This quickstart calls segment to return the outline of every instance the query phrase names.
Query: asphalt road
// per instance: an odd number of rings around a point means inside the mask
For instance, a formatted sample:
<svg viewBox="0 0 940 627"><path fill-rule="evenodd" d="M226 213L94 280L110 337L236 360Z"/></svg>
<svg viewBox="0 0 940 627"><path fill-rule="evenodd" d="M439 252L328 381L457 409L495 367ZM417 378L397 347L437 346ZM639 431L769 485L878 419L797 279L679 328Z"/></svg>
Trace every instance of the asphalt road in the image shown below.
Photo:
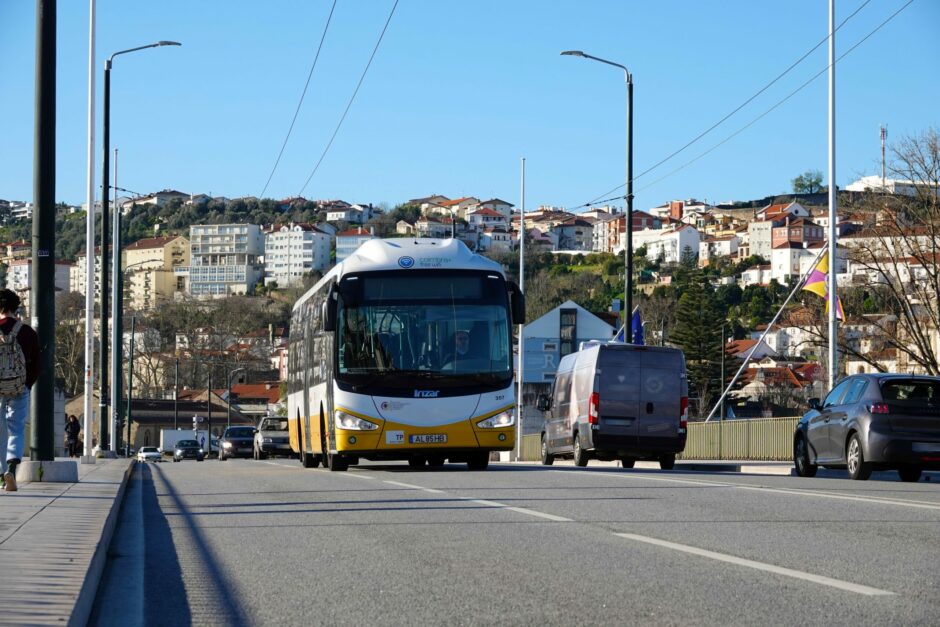
<svg viewBox="0 0 940 627"><path fill-rule="evenodd" d="M139 465L127 492L92 624L403 625L792 624L936 624L940 619L940 476L913 484L900 483L892 472L870 481L588 467L492 464L486 472L468 472L462 464L435 470L411 470L406 464L365 464L344 473L304 469L294 460L233 460Z"/></svg>

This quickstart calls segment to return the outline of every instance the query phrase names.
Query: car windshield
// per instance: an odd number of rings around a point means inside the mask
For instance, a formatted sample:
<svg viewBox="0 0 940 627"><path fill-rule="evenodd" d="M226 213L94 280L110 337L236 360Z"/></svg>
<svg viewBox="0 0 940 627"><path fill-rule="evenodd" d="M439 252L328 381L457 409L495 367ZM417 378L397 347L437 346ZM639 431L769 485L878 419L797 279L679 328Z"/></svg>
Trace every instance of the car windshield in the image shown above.
<svg viewBox="0 0 940 627"><path fill-rule="evenodd" d="M154 453L158 452L157 448L155 447L142 447L140 450L141 453Z"/></svg>
<svg viewBox="0 0 940 627"><path fill-rule="evenodd" d="M288 424L286 419L265 419L261 425L260 430L265 431L288 431Z"/></svg>
<svg viewBox="0 0 940 627"><path fill-rule="evenodd" d="M200 445L194 440L180 440L177 444L177 448L190 447L197 447Z"/></svg>
<svg viewBox="0 0 940 627"><path fill-rule="evenodd" d="M241 427L239 428L231 428L226 430L224 437L229 438L233 437L236 438L251 438L254 433L254 429L251 427Z"/></svg>
<svg viewBox="0 0 940 627"><path fill-rule="evenodd" d="M940 404L940 380L922 379L889 379L881 384L882 399L886 401L901 401L910 404L935 405Z"/></svg>
<svg viewBox="0 0 940 627"><path fill-rule="evenodd" d="M508 310L504 282L497 275L477 274L363 276L344 282L342 301L338 317L338 379L356 385L379 385L385 387L414 387L416 380L432 380L443 388L476 383L503 383L511 377Z"/></svg>

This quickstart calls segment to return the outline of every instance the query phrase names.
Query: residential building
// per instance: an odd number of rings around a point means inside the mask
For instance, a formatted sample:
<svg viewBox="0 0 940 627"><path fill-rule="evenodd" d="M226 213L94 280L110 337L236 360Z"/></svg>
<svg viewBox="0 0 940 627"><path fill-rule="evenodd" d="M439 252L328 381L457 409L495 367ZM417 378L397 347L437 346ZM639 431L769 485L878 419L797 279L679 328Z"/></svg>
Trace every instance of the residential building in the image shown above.
<svg viewBox="0 0 940 627"><path fill-rule="evenodd" d="M7 274L7 286L20 295L25 310L28 315L29 300L28 293L31 288L32 270L32 259L15 259L8 267ZM54 291L68 292L70 288L70 272L72 264L66 261L56 261L54 265Z"/></svg>
<svg viewBox="0 0 940 627"><path fill-rule="evenodd" d="M361 205L351 205L344 207L336 207L327 212L326 218L328 222L346 222L352 224L364 224L374 217L374 210L371 204L365 206Z"/></svg>
<svg viewBox="0 0 940 627"><path fill-rule="evenodd" d="M415 226L405 220L399 220L396 224L395 232L400 235L414 235L415 231Z"/></svg>
<svg viewBox="0 0 940 627"><path fill-rule="evenodd" d="M879 176L865 176L845 187L846 191L862 192L869 191L881 191L884 193L911 196L918 195L918 190L925 189L932 189L935 194L940 195L940 184L936 181L930 182L883 178Z"/></svg>
<svg viewBox="0 0 940 627"><path fill-rule="evenodd" d="M470 225L474 228L480 230L488 228L501 228L508 231L509 226L509 222L508 218L499 212L492 209L483 208L485 209L479 209L468 214L466 218Z"/></svg>
<svg viewBox="0 0 940 627"><path fill-rule="evenodd" d="M304 276L314 271L325 273L329 267L332 237L314 225L303 223L284 225L276 225L264 233L264 285L275 283L279 287L290 287L302 285Z"/></svg>
<svg viewBox="0 0 940 627"><path fill-rule="evenodd" d="M513 248L513 237L509 232L502 228L491 228L485 228L479 232L478 243L477 249L482 252L510 252Z"/></svg>
<svg viewBox="0 0 940 627"><path fill-rule="evenodd" d="M373 230L360 227L336 233L336 263L341 263L356 251L362 243L375 238Z"/></svg>
<svg viewBox="0 0 940 627"><path fill-rule="evenodd" d="M441 238L446 238L451 236L453 228L453 219L449 217L441 217L423 216L417 220L414 226L414 232L418 237Z"/></svg>
<svg viewBox="0 0 940 627"><path fill-rule="evenodd" d="M186 291L185 275L177 275L176 270L190 266L190 242L183 236L168 236L142 239L126 246L124 252L125 302L129 308L140 311L151 310L164 302L173 300Z"/></svg>
<svg viewBox="0 0 940 627"><path fill-rule="evenodd" d="M633 245L634 251L645 246L647 258L653 261L660 261L666 263L678 263L687 249L691 250L693 255L698 256L700 237L699 231L693 227L685 224L680 224L657 230L650 229L633 233ZM612 251L616 253L623 250L622 246L621 249Z"/></svg>
<svg viewBox="0 0 940 627"><path fill-rule="evenodd" d="M772 270L772 264L753 266L742 272L740 282L742 288L752 285L769 285L771 280Z"/></svg>
<svg viewBox="0 0 940 627"><path fill-rule="evenodd" d="M165 206L172 200L178 200L182 202L187 202L190 198L190 194L186 194L175 190L165 189L165 190L144 196L125 200L117 205L121 207L122 214L127 215L135 205L155 205L159 207Z"/></svg>
<svg viewBox="0 0 940 627"><path fill-rule="evenodd" d="M489 209L497 212L505 218L507 222L509 221L512 213L513 204L504 201L497 198L493 198L479 203L476 208L479 209Z"/></svg>
<svg viewBox="0 0 940 627"><path fill-rule="evenodd" d="M736 235L721 237L706 237L700 241L698 251L698 262L700 266L708 266L714 259L723 257L730 259L737 255L739 239Z"/></svg>
<svg viewBox="0 0 940 627"><path fill-rule="evenodd" d="M573 218L556 225L550 230L557 235L559 250L568 250L591 251L593 248L593 225L587 219L581 218Z"/></svg>
<svg viewBox="0 0 940 627"><path fill-rule="evenodd" d="M76 292L85 295L86 277L86 252L82 248L76 255L76 263L70 267L69 274L69 291ZM100 299L100 283L99 279L101 270L101 251L99 245L95 250L94 273L94 298L97 303ZM110 245L108 249L110 256Z"/></svg>
<svg viewBox="0 0 940 627"><path fill-rule="evenodd" d="M190 294L199 297L222 297L233 294L250 294L262 277L262 259L264 252L264 239L259 226L249 224L191 225L190 230L191 262L188 269ZM186 273L182 266L177 273Z"/></svg>
<svg viewBox="0 0 940 627"><path fill-rule="evenodd" d="M792 218L788 216L784 220L783 224L772 228L771 242L772 248L776 248L779 244L789 242L798 244L804 248L811 244L823 241L824 237L824 232L823 228L807 218Z"/></svg>
<svg viewBox="0 0 940 627"><path fill-rule="evenodd" d="M464 197L452 200L446 200L441 202L435 207L429 207L427 213L435 213L443 215L450 215L467 220L467 214L475 209L476 206L480 204L480 199L473 197Z"/></svg>

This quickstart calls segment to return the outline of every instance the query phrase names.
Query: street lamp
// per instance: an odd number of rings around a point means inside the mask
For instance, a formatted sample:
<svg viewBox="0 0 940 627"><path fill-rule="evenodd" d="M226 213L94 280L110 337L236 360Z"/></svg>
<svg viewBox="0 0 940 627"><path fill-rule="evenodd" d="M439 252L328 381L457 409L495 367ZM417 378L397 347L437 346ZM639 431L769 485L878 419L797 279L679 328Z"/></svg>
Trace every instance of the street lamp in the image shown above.
<svg viewBox="0 0 940 627"><path fill-rule="evenodd" d="M625 338L627 342L633 343L632 314L633 260L633 223L632 219L633 209L633 153L632 136L633 116L632 112L633 90L633 84L632 75L626 66L584 53L578 50L560 52L564 56L574 56L592 60L619 68L623 70L627 89L626 118L626 191L625 195L626 207L626 250L625 303L624 318Z"/></svg>
<svg viewBox="0 0 940 627"><path fill-rule="evenodd" d="M110 450L108 427L109 419L106 415L108 392L108 379L105 375L108 365L108 321L107 317L108 305L108 269L107 254L109 234L108 223L108 208L110 191L109 170L110 130L110 74L113 61L116 56L149 48L165 46L180 46L180 43L171 41L159 41L155 43L119 51L111 55L105 62L103 102L103 133L102 208L101 231L100 297L101 327L99 361L101 375L100 382L99 419L99 437L102 450ZM112 336L115 352L118 348L120 321L119 312L113 312L115 331ZM115 233L114 259L120 260L120 233ZM120 378L113 369L111 373L112 386L120 386ZM90 289L94 286L86 286Z"/></svg>
<svg viewBox="0 0 940 627"><path fill-rule="evenodd" d="M228 383L228 393L226 401L227 407L227 427L231 427L231 412L232 380L234 375L239 372L243 372L247 369L244 367L240 367L234 369L229 372Z"/></svg>

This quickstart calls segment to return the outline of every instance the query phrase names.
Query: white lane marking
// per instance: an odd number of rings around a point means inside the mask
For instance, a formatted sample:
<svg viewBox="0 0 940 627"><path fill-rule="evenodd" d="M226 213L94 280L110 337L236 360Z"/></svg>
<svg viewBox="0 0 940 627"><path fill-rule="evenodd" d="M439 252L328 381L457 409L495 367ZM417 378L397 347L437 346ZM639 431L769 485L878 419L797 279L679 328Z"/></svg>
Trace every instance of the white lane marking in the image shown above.
<svg viewBox="0 0 940 627"><path fill-rule="evenodd" d="M636 479L712 487L723 487L780 494L865 502L874 504L891 505L921 509L940 510L940 503L889 498L885 497L849 495L828 492L789 488L782 488L748 485L726 482L703 480L688 480L660 477L653 477L641 474L627 473L623 474L601 473L595 473L587 471L576 471L552 470L552 472L586 475L597 477L611 477L619 479Z"/></svg>
<svg viewBox="0 0 940 627"><path fill-rule="evenodd" d="M497 502L467 498L462 500L495 508L503 509L527 515L538 517L557 522L575 522L571 519L526 508L511 506Z"/></svg>
<svg viewBox="0 0 940 627"><path fill-rule="evenodd" d="M279 467L284 468L299 470L303 469L302 467L280 463L262 460L255 460L265 464Z"/></svg>
<svg viewBox="0 0 940 627"><path fill-rule="evenodd" d="M346 472L348 473L344 476L352 477L360 479L369 480L373 480L373 477L356 472Z"/></svg>
<svg viewBox="0 0 940 627"><path fill-rule="evenodd" d="M732 564L821 584L842 590L869 596L889 596L897 593L863 585L796 570L716 552L646 536L628 533L615 533L620 537L675 550Z"/></svg>
<svg viewBox="0 0 940 627"><path fill-rule="evenodd" d="M416 485L399 482L388 480L384 480L384 483L401 487L418 490L431 493L440 494L444 494L444 491L428 488Z"/></svg>
<svg viewBox="0 0 940 627"><path fill-rule="evenodd" d="M477 504L496 509L503 509L526 515L538 517L557 522L573 522L572 519L567 518L537 511L508 505L496 502L466 497L456 497L461 501L469 503ZM437 494L446 494L446 491L428 488L421 486L388 480L383 481L388 484Z"/></svg>

